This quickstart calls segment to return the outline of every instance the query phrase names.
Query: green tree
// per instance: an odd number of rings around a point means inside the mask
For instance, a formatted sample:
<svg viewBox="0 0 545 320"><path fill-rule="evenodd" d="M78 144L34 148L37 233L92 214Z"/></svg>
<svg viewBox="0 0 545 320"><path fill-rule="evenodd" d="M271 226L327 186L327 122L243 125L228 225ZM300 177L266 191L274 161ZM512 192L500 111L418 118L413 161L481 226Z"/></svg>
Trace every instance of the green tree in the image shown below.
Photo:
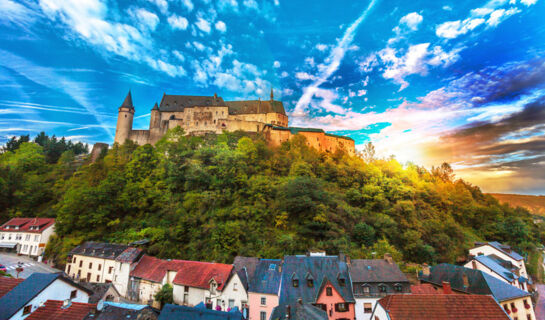
<svg viewBox="0 0 545 320"><path fill-rule="evenodd" d="M173 302L173 288L170 284L166 283L162 287L155 295L154 297L155 301L159 302L161 306L161 308L166 304L172 304Z"/></svg>

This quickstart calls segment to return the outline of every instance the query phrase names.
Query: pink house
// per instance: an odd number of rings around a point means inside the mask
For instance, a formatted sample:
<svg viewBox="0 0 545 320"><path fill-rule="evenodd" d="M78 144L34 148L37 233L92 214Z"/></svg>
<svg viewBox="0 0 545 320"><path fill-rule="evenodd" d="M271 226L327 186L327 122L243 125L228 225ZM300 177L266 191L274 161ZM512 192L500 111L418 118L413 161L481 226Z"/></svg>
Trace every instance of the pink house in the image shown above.
<svg viewBox="0 0 545 320"><path fill-rule="evenodd" d="M319 307L328 313L328 320L355 319L355 310L353 302L347 302L339 292L335 288L330 281L327 281L323 287L317 298L315 306Z"/></svg>
<svg viewBox="0 0 545 320"><path fill-rule="evenodd" d="M281 260L277 259L260 259L256 266L253 276L248 284L249 318L249 320L268 320L270 317L274 309L279 303L279 299L278 295L281 277Z"/></svg>

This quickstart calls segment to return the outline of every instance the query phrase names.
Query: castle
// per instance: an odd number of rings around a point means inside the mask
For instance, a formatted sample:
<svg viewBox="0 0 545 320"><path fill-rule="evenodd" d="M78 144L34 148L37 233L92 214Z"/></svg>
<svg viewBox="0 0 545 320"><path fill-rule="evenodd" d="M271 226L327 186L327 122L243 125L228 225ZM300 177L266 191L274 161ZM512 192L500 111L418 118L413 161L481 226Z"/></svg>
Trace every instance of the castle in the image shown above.
<svg viewBox="0 0 545 320"><path fill-rule="evenodd" d="M234 131L241 130L246 132L261 133L271 145L277 146L290 139L297 134L305 136L308 145L320 151L333 153L340 149L351 155L355 154L355 147L354 140L350 138L326 133L321 129L288 127L288 119L282 102L274 100L273 90L271 90L270 101L262 100L225 101L216 94L212 96L163 95L160 104L155 103L151 113L149 130L133 130L133 120L135 111L130 90L118 111L118 117L114 142L122 144L127 140L133 141L139 145L154 144L171 128L181 126L186 134L201 135L208 133L215 133L219 134L225 131Z"/></svg>

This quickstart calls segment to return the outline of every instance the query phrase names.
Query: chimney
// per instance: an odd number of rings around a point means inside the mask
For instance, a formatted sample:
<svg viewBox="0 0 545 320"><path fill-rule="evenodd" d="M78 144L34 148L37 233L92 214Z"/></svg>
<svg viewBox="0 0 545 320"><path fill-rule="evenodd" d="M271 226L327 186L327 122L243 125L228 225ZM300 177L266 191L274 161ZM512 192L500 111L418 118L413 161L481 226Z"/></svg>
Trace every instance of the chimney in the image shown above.
<svg viewBox="0 0 545 320"><path fill-rule="evenodd" d="M62 305L61 309L66 309L70 307L71 305L71 300L69 299L67 299L63 301L63 305Z"/></svg>
<svg viewBox="0 0 545 320"><path fill-rule="evenodd" d="M443 293L446 294L452 294L452 290L451 287L450 282L444 281L442 283L443 289Z"/></svg>
<svg viewBox="0 0 545 320"><path fill-rule="evenodd" d="M291 307L289 304L286 308L286 319L291 319Z"/></svg>
<svg viewBox="0 0 545 320"><path fill-rule="evenodd" d="M394 264L392 256L390 253L385 253L384 256L384 260L385 260L390 264Z"/></svg>
<svg viewBox="0 0 545 320"><path fill-rule="evenodd" d="M427 277L430 276L430 268L428 264L426 263L425 262L422 266L422 272L423 276Z"/></svg>

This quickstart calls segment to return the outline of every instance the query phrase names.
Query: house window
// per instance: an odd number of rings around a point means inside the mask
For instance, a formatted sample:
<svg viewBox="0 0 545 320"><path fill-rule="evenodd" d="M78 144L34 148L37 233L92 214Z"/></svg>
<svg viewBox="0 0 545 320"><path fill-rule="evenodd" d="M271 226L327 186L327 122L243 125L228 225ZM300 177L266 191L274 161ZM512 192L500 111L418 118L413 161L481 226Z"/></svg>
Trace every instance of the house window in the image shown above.
<svg viewBox="0 0 545 320"><path fill-rule="evenodd" d="M25 238L25 241L29 241L30 239L30 234L27 234Z"/></svg>
<svg viewBox="0 0 545 320"><path fill-rule="evenodd" d="M24 244L26 245L23 245L22 251L26 251L28 247L28 245Z"/></svg>
<svg viewBox="0 0 545 320"><path fill-rule="evenodd" d="M261 305L266 305L266 297L261 297Z"/></svg>
<svg viewBox="0 0 545 320"><path fill-rule="evenodd" d="M339 285L342 287L346 286L345 285L345 279L344 278L340 278L339 281Z"/></svg>
<svg viewBox="0 0 545 320"><path fill-rule="evenodd" d="M299 282L298 279L295 279L291 282L293 282L293 287L298 287L299 286Z"/></svg>
<svg viewBox="0 0 545 320"><path fill-rule="evenodd" d="M397 284L395 285L394 286L394 290L397 292L402 292L402 286L401 284Z"/></svg>
<svg viewBox="0 0 545 320"><path fill-rule="evenodd" d="M527 314L527 320L532 320L532 316L529 314Z"/></svg>
<svg viewBox="0 0 545 320"><path fill-rule="evenodd" d="M230 308L230 309L234 308L235 304L235 300L233 299L229 299L228 302L228 308Z"/></svg>
<svg viewBox="0 0 545 320"><path fill-rule="evenodd" d="M87 282L90 282L91 280L91 273L87 273Z"/></svg>
<svg viewBox="0 0 545 320"><path fill-rule="evenodd" d="M77 279L80 279L81 275L81 270L78 270L77 277Z"/></svg>
<svg viewBox="0 0 545 320"><path fill-rule="evenodd" d="M370 287L366 285L363 285L363 292L367 294L371 293L370 292Z"/></svg>
<svg viewBox="0 0 545 320"><path fill-rule="evenodd" d="M339 303L335 304L335 311L340 312L347 312L348 310L348 304L346 303Z"/></svg>
<svg viewBox="0 0 545 320"><path fill-rule="evenodd" d="M73 263L76 263L76 257L73 257Z"/></svg>
<svg viewBox="0 0 545 320"><path fill-rule="evenodd" d="M23 311L23 315L25 315L30 314L32 309L32 305L28 305L24 307Z"/></svg>
<svg viewBox="0 0 545 320"><path fill-rule="evenodd" d="M364 313L372 313L372 303L364 303Z"/></svg>
<svg viewBox="0 0 545 320"><path fill-rule="evenodd" d="M112 273L113 269L112 265L111 267L110 265L108 272L110 275Z"/></svg>
<svg viewBox="0 0 545 320"><path fill-rule="evenodd" d="M98 271L102 270L101 269L101 264L98 264Z"/></svg>
<svg viewBox="0 0 545 320"><path fill-rule="evenodd" d="M382 293L386 293L387 291L387 289L385 285L379 285L379 291Z"/></svg>
<svg viewBox="0 0 545 320"><path fill-rule="evenodd" d="M77 290L72 290L70 294L70 298L71 300L76 298L77 296Z"/></svg>
<svg viewBox="0 0 545 320"><path fill-rule="evenodd" d="M313 286L313 280L311 279L307 279L307 286L312 288Z"/></svg>
<svg viewBox="0 0 545 320"><path fill-rule="evenodd" d="M92 262L90 262L89 265L89 269L92 269Z"/></svg>
<svg viewBox="0 0 545 320"><path fill-rule="evenodd" d="M81 259L80 261L79 266L81 269L83 261Z"/></svg>
<svg viewBox="0 0 545 320"><path fill-rule="evenodd" d="M39 235L35 235L34 240L36 242L40 241L39 240Z"/></svg>
<svg viewBox="0 0 545 320"><path fill-rule="evenodd" d="M98 282L100 282L100 277L101 276L97 275L96 280Z"/></svg>
<svg viewBox="0 0 545 320"><path fill-rule="evenodd" d="M237 283L233 283L233 291L237 291L238 290L237 287Z"/></svg>
<svg viewBox="0 0 545 320"><path fill-rule="evenodd" d="M71 274L70 273L71 266L69 264L67 267L67 274Z"/></svg>
<svg viewBox="0 0 545 320"><path fill-rule="evenodd" d="M330 287L326 287L326 296L332 296L332 288Z"/></svg>
<svg viewBox="0 0 545 320"><path fill-rule="evenodd" d="M265 311L261 311L260 314L260 320L267 320L267 313Z"/></svg>

